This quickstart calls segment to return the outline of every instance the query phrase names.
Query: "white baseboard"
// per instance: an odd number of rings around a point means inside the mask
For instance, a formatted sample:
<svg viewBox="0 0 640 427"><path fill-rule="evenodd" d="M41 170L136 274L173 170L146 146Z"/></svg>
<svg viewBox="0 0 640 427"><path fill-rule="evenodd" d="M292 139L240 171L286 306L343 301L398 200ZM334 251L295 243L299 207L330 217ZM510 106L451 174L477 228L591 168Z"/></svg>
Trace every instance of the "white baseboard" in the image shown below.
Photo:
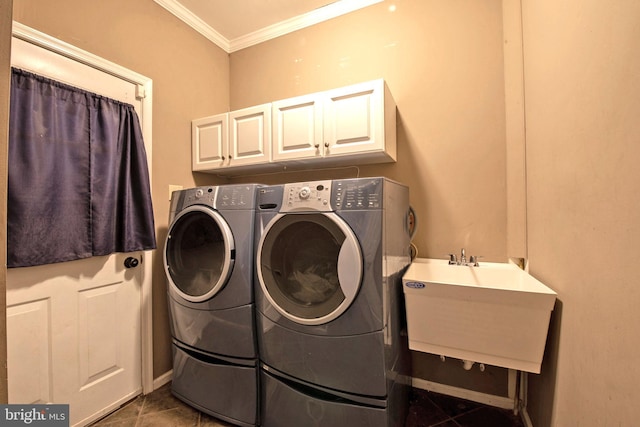
<svg viewBox="0 0 640 427"><path fill-rule="evenodd" d="M156 390L160 388L170 382L171 382L172 378L172 370L170 370L158 377L153 380L153 390Z"/></svg>
<svg viewBox="0 0 640 427"><path fill-rule="evenodd" d="M527 407L516 409L514 400L508 397L497 396L438 383L433 382L418 378L412 378L412 386L421 389L451 396L505 409L513 410L516 414L518 411L525 427L534 427L532 422L525 408Z"/></svg>
<svg viewBox="0 0 640 427"><path fill-rule="evenodd" d="M507 397L497 396L447 385L434 382L418 378L412 378L412 383L413 387L468 400L505 409L514 409L515 403L513 399Z"/></svg>

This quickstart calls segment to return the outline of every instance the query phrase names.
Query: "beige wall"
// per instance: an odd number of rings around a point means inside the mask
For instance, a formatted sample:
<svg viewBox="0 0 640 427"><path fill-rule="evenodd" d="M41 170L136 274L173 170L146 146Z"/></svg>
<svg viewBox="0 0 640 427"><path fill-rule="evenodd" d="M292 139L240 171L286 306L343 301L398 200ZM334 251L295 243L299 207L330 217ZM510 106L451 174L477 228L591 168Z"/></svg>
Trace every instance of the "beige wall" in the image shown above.
<svg viewBox="0 0 640 427"><path fill-rule="evenodd" d="M536 427L553 426L637 426L640 395L640 332L640 286L637 257L640 235L640 60L638 46L640 35L640 3L634 0L622 0L611 2L569 0L561 3L550 0L526 1L523 5L526 116L527 130L528 232L531 272L557 291L559 300L542 374L530 377L530 414Z"/></svg>
<svg viewBox="0 0 640 427"><path fill-rule="evenodd" d="M229 75L228 54L188 27L152 0L137 1L123 0L98 1L74 0L58 0L54 2L35 0L14 0L14 14L13 19L153 79L153 140L152 193L159 249L163 246L168 224L168 185L172 184L190 187L199 184L191 173L190 122L193 118L209 115L213 112L227 109L229 105ZM159 376L171 369L170 338L168 327L165 280L160 251L156 251L154 259L153 310L154 332L154 376Z"/></svg>
<svg viewBox="0 0 640 427"><path fill-rule="evenodd" d="M10 42L12 9L10 0L0 0L0 260L6 260L6 233L7 167L8 128L9 106L10 72ZM6 335L6 264L1 261L0 266L0 404L8 401L6 360L7 362Z"/></svg>
<svg viewBox="0 0 640 427"><path fill-rule="evenodd" d="M231 108L235 109L381 77L385 79L397 104L398 128L398 161L394 164L359 167L361 176L387 176L410 186L411 202L418 216L418 230L415 240L421 257L446 258L447 254L465 247L468 253L485 256L485 260L506 261L506 194L505 113L502 40L502 10L500 1L452 0L448 1L400 0L381 3L314 26L231 54ZM338 171L330 170L304 174L285 174L243 178L272 182L294 181L302 177L356 176L355 169ZM392 12L387 8L392 4L397 8Z"/></svg>

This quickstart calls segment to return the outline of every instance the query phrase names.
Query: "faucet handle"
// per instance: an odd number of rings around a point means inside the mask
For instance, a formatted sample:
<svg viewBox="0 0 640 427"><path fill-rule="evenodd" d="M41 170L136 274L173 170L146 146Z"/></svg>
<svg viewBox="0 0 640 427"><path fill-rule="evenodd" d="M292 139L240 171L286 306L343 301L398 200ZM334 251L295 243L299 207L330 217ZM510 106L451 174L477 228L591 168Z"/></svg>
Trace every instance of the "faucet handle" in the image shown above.
<svg viewBox="0 0 640 427"><path fill-rule="evenodd" d="M456 265L457 263L457 258L455 254L451 253L447 255L449 255L449 265Z"/></svg>
<svg viewBox="0 0 640 427"><path fill-rule="evenodd" d="M470 258L470 263L475 267L479 267L479 264L478 259L483 257L480 256L472 255Z"/></svg>

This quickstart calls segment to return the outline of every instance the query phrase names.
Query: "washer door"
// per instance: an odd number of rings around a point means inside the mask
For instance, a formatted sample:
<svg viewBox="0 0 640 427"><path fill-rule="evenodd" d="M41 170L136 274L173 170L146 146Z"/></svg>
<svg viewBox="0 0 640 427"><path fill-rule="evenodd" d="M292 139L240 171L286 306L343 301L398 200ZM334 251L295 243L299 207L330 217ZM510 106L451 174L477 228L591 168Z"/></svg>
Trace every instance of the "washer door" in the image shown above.
<svg viewBox="0 0 640 427"><path fill-rule="evenodd" d="M232 272L235 260L235 246L231 231L225 220L215 211L205 206L194 205L185 209L176 216L169 229L165 245L164 260L165 271L169 280L169 285L185 300L193 302L201 302L209 299L223 288Z"/></svg>
<svg viewBox="0 0 640 427"><path fill-rule="evenodd" d="M266 297L283 316L297 323L307 325L317 325L326 323L336 318L346 311L356 297L361 284L363 268L362 254L357 239L348 225L334 213L290 213L277 215L268 225L260 241L257 255L258 275L259 281Z"/></svg>

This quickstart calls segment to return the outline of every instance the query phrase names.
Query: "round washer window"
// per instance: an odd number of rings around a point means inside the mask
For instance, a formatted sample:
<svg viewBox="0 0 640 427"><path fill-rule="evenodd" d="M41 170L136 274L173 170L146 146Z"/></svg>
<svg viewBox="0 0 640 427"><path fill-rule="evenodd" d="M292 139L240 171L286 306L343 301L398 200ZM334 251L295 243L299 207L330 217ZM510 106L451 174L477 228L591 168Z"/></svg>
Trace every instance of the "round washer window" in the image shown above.
<svg viewBox="0 0 640 427"><path fill-rule="evenodd" d="M170 227L165 247L165 268L171 283L176 291L184 298L190 301L199 302L210 298L224 286L232 270L235 255L233 241L229 227L219 214L204 207L195 206L186 209L177 216Z"/></svg>
<svg viewBox="0 0 640 427"><path fill-rule="evenodd" d="M359 247L349 227L337 217L333 218L321 213L283 215L273 223L264 234L258 255L260 283L267 296L278 311L290 319L302 324L319 324L327 322L340 315L352 301L360 285L362 264Z"/></svg>

